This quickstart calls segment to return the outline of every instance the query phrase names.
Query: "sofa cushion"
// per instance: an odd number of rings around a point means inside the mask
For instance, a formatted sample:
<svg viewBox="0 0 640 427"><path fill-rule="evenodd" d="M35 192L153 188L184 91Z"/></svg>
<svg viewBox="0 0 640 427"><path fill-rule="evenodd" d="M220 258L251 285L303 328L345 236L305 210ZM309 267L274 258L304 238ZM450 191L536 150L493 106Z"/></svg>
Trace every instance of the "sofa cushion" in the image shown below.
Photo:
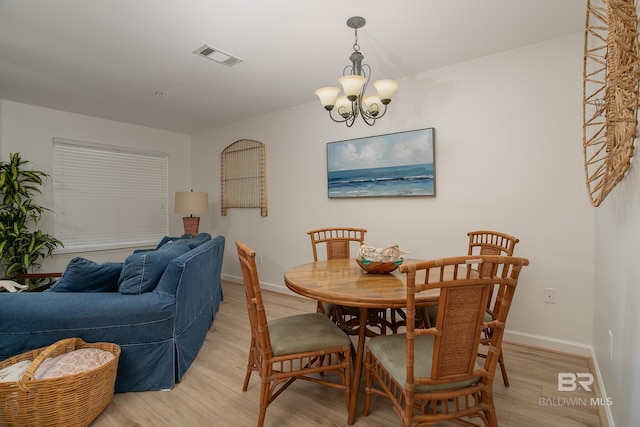
<svg viewBox="0 0 640 427"><path fill-rule="evenodd" d="M126 258L119 278L117 287L119 292L125 294L138 294L151 291L155 288L170 261L175 258L187 252L191 249L187 241L182 239L167 242L158 249L144 252L134 252Z"/></svg>
<svg viewBox="0 0 640 427"><path fill-rule="evenodd" d="M69 263L61 276L49 289L50 291L61 292L114 292L118 290L118 282L123 266L123 262L108 262L99 264L87 259L79 257L75 257Z"/></svg>

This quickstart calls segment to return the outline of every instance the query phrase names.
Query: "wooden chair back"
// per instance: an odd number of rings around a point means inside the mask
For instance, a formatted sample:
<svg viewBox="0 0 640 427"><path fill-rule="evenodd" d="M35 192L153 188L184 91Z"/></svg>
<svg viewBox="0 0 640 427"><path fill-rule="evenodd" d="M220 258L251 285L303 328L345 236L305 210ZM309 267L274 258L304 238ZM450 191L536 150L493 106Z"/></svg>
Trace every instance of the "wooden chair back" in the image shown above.
<svg viewBox="0 0 640 427"><path fill-rule="evenodd" d="M240 241L236 241L236 245L244 284L246 303L251 331L252 341L252 345L259 354L268 359L272 357L272 351L267 322L267 318L261 292L255 259L256 253L252 250L244 243Z"/></svg>
<svg viewBox="0 0 640 427"><path fill-rule="evenodd" d="M312 230L308 231L311 241L313 251L314 261L319 261L318 251L318 247L321 243L325 243L326 247L326 259L347 258L351 258L351 244L354 242L358 243L358 246L364 242L364 236L367 230L360 228L338 227L331 227Z"/></svg>
<svg viewBox="0 0 640 427"><path fill-rule="evenodd" d="M469 237L468 251L468 255L494 255L513 256L515 246L519 241L519 239L513 236L501 232L486 230L478 230L466 233Z"/></svg>
<svg viewBox="0 0 640 427"><path fill-rule="evenodd" d="M406 273L407 287L407 324L406 328L407 340L407 384L416 386L477 379L485 386L491 386L496 366L501 349L504 327L522 267L528 265L528 260L523 258L482 255L477 256L455 257L403 265L400 266L400 271ZM421 292L436 288L440 290L438 313L435 326L430 328L419 328L415 326L415 295ZM496 318L489 322L484 322L484 313L493 288L497 284L505 289L501 304L497 307ZM476 369L475 363L480 343L480 331L492 327L492 333L489 352L482 369ZM434 335L433 355L415 354L414 338L420 335ZM414 374L415 358L432 357L431 377L419 376ZM424 280L416 281L416 272L424 271Z"/></svg>
<svg viewBox="0 0 640 427"><path fill-rule="evenodd" d="M469 237L468 255L495 255L512 256L516 245L520 240L515 237L501 232L486 230L480 230L467 233ZM496 313L496 308L501 304L505 288L496 284L493 289L493 293L488 303L486 311L488 315L495 319ZM503 379L504 385L509 387L509 381L504 361L504 357L500 355L499 362ZM484 344L488 344L493 332L489 327L485 332L481 341ZM491 268L488 264L482 268ZM484 357L484 352L478 355ZM486 271L483 273L490 273Z"/></svg>

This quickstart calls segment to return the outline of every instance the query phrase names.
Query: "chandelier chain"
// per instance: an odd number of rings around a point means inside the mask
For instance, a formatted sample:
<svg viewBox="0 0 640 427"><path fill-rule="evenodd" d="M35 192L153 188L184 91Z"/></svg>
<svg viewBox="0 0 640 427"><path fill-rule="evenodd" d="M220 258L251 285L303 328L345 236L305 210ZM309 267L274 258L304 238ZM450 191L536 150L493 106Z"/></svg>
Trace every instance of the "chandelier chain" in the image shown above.
<svg viewBox="0 0 640 427"><path fill-rule="evenodd" d="M353 47L353 48L355 52L359 52L360 48L360 46L358 43L358 32L357 27L355 30L354 28L355 36L355 41Z"/></svg>

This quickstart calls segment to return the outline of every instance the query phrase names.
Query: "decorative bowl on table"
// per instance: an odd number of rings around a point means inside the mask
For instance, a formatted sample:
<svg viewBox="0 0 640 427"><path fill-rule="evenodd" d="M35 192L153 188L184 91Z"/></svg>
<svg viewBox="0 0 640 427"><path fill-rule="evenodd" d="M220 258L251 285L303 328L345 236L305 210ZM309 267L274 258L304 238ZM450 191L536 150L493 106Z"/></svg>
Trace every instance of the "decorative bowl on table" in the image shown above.
<svg viewBox="0 0 640 427"><path fill-rule="evenodd" d="M384 262L382 261L375 261L357 258L356 257L356 261L360 267L368 273L375 274L386 274L391 272L395 270L403 263L403 259L401 257L395 261Z"/></svg>

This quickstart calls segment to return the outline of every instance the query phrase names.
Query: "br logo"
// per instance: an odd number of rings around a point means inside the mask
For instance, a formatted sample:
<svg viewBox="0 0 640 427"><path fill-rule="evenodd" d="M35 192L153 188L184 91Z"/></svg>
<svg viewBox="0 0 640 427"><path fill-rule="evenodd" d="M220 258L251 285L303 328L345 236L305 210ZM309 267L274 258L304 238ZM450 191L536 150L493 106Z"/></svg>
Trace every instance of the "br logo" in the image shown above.
<svg viewBox="0 0 640 427"><path fill-rule="evenodd" d="M558 373L558 391L576 391L579 387L586 391L592 391L591 386L594 381L594 376L590 373Z"/></svg>

